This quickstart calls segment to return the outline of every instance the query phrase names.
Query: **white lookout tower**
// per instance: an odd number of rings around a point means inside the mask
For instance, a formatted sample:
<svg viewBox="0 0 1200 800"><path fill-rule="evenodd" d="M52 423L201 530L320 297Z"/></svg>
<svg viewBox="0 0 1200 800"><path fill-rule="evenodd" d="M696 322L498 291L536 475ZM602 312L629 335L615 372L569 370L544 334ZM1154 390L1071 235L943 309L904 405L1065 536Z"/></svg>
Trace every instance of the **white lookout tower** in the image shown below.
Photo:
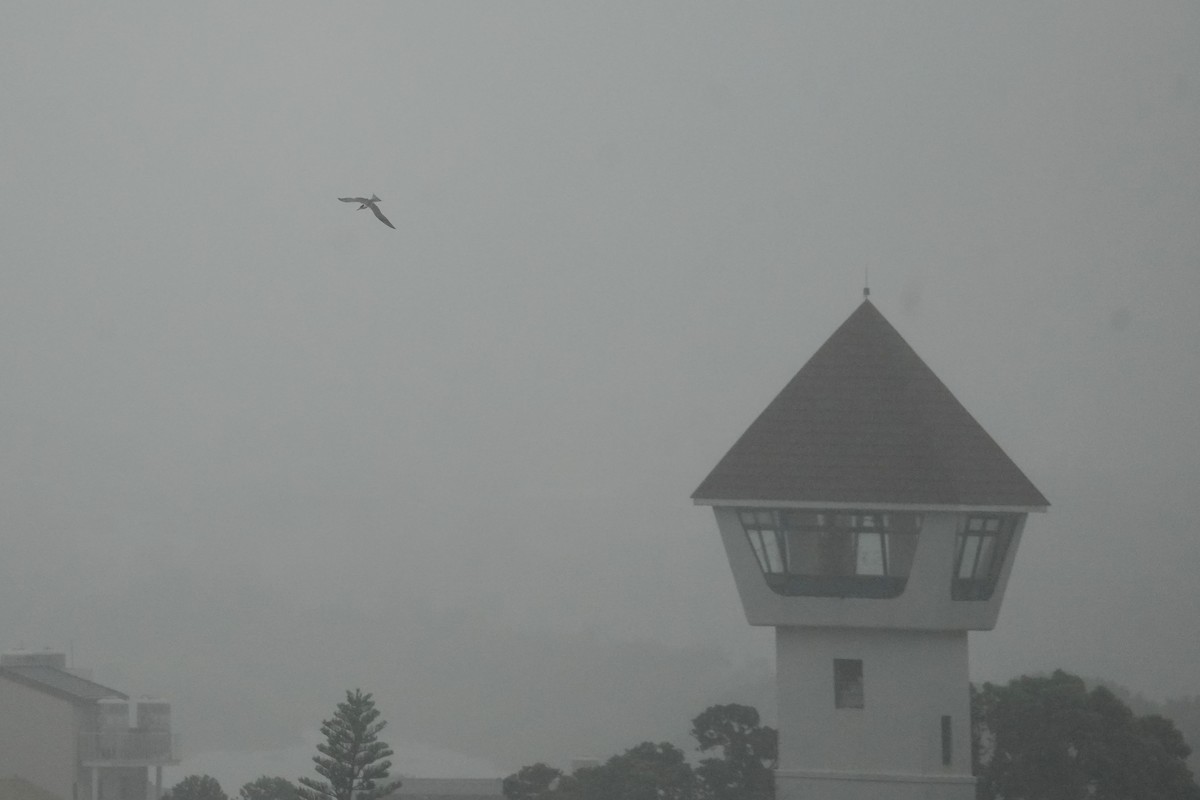
<svg viewBox="0 0 1200 800"><path fill-rule="evenodd" d="M1028 512L1046 510L1048 502L866 298L748 428L693 494L694 503L712 506L749 623L776 628L778 714L780 743L776 783L778 800L972 800L967 631L993 629Z"/></svg>

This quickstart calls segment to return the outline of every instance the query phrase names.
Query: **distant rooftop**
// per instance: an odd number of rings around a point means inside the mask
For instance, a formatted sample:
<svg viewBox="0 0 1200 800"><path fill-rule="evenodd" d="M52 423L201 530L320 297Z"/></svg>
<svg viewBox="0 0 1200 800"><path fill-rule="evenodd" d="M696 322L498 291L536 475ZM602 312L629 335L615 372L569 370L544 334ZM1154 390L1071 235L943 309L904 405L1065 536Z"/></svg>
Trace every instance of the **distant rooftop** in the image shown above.
<svg viewBox="0 0 1200 800"><path fill-rule="evenodd" d="M733 445L691 497L697 504L756 503L788 503L885 504L925 506L1008 507L1044 510L1050 503L937 377L869 300L864 299Z"/></svg>
<svg viewBox="0 0 1200 800"><path fill-rule="evenodd" d="M76 703L94 703L99 699L110 697L129 699L126 694L71 673L66 670L38 663L1 663L0 668L0 676L14 680Z"/></svg>

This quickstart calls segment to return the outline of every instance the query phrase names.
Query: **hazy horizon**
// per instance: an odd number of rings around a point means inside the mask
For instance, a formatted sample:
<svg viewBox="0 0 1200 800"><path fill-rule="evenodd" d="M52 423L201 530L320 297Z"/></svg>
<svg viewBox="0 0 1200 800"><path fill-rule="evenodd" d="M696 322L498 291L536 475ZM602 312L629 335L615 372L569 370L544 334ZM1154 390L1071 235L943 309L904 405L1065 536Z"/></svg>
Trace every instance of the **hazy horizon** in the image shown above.
<svg viewBox="0 0 1200 800"><path fill-rule="evenodd" d="M5 559L0 564L0 648L54 646L128 693L172 691L182 733L220 729L212 710L261 701L268 717L243 741L284 746L357 681L390 700L394 725L431 714L418 687L387 673L410 631L426 644L416 674L435 680L442 655L463 672L458 728L490 731L520 698L487 701L488 670L529 670L502 642L569 642L583 665L587 636L615 655L575 679L615 687L630 664L704 662L700 689L770 669L772 633L746 625L710 512L688 498L724 451L858 304L868 270L872 301L1053 504L1030 518L996 631L971 635L972 678L993 681L1056 668L1114 681L1155 699L1200 693L1200 542L1192 509L1200 470L1200 150L1200 5L1184 2L1005 5L716 3L266 4L9 6L0 11L5 192L0 195L0 369ZM570 738L533 704L523 748ZM302 644L322 654L292 681L271 680ZM375 193L396 231L337 199ZM620 720L606 720L596 750L618 741ZM305 642L298 627L307 618L330 639ZM370 642L366 668L339 650ZM362 627L339 639L338 614ZM430 746L459 735L448 722Z"/></svg>

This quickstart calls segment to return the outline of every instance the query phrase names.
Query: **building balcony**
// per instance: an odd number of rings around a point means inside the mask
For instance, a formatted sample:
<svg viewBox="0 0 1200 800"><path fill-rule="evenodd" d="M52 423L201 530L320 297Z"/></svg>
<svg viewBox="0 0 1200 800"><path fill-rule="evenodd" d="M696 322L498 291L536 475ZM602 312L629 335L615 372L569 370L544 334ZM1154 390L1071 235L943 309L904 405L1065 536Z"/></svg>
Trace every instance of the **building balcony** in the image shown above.
<svg viewBox="0 0 1200 800"><path fill-rule="evenodd" d="M152 766L180 763L178 735L167 731L127 730L106 732L84 732L79 735L80 762L85 766Z"/></svg>

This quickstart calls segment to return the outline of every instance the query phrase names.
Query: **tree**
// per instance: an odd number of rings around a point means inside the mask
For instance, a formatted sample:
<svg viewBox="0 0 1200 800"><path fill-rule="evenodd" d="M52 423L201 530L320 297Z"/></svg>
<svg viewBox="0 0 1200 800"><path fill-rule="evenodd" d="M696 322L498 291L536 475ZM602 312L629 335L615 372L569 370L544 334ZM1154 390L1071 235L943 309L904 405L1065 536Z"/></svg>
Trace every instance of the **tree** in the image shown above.
<svg viewBox="0 0 1200 800"><path fill-rule="evenodd" d="M775 729L760 724L759 714L754 707L736 704L710 706L692 721L692 733L701 752L719 749L722 756L702 759L696 771L702 796L714 800L773 800L775 794L773 769L777 761L778 739Z"/></svg>
<svg viewBox="0 0 1200 800"><path fill-rule="evenodd" d="M972 692L972 738L979 799L994 800L1200 800L1200 790L1185 763L1190 750L1173 723L1157 715L1138 717L1106 687L1088 688L1082 679L1059 670L1048 677L1020 677L1001 687L989 683Z"/></svg>
<svg viewBox="0 0 1200 800"><path fill-rule="evenodd" d="M694 770L682 751L672 744L644 742L597 766L579 768L569 776L543 763L526 766L503 780L503 792L506 800L774 800L774 774L778 747L776 730L761 724L757 710L749 706L729 704L711 706L692 721L692 733L701 752L719 750L720 757L704 758Z"/></svg>
<svg viewBox="0 0 1200 800"><path fill-rule="evenodd" d="M239 791L241 800L297 800L297 787L289 781L281 777L271 777L264 775L251 782L244 784Z"/></svg>
<svg viewBox="0 0 1200 800"><path fill-rule="evenodd" d="M506 800L547 800L552 797L558 783L563 777L562 771L539 762L535 764L522 767L518 772L505 778L502 784L502 791Z"/></svg>
<svg viewBox="0 0 1200 800"><path fill-rule="evenodd" d="M208 775L189 775L176 784L163 794L163 800L230 800L216 779Z"/></svg>
<svg viewBox="0 0 1200 800"><path fill-rule="evenodd" d="M325 781L301 776L297 793L302 800L376 800L397 790L401 785L400 780L380 784L387 779L391 765L388 757L394 754L387 744L378 740L378 734L387 726L385 721L376 721L381 714L375 707L372 695L356 689L346 693L346 701L339 703L332 719L323 721L321 731L327 740L317 745L318 755L314 756L315 770Z"/></svg>
<svg viewBox="0 0 1200 800"><path fill-rule="evenodd" d="M670 743L643 742L619 755L614 756L602 765L577 769L570 779L562 782L556 793L561 800L694 800L696 793L695 775L683 752Z"/></svg>
<svg viewBox="0 0 1200 800"><path fill-rule="evenodd" d="M1167 699L1161 707L1162 715L1173 721L1187 742L1196 745L1189 760L1189 764L1194 774L1200 771L1200 753L1196 752L1200 744L1200 695Z"/></svg>

